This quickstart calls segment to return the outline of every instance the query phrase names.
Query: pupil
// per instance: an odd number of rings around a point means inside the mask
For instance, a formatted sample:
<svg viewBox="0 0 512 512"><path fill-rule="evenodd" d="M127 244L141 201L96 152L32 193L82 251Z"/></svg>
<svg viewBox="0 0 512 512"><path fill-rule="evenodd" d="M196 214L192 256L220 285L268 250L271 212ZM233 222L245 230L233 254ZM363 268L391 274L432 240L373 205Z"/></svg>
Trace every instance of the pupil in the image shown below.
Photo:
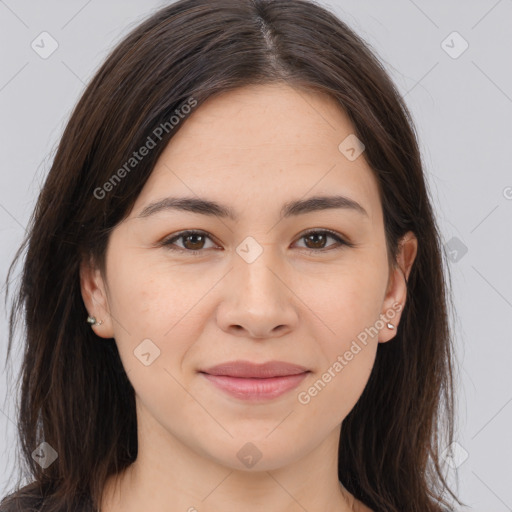
<svg viewBox="0 0 512 512"><path fill-rule="evenodd" d="M311 234L306 236L307 241L313 243L313 248L322 248L325 241L325 235L321 234ZM199 239L192 243L192 249L200 248L202 242L204 241L200 239L204 236L196 233L191 235L187 235L185 238L188 240L196 238ZM315 242L315 236L317 239Z"/></svg>
<svg viewBox="0 0 512 512"><path fill-rule="evenodd" d="M186 239L188 239L196 237L200 238L204 235L196 234L186 235ZM191 248L194 249L201 248L196 246L198 243L200 247L201 241L201 240L198 242L192 242L192 245L195 246Z"/></svg>
<svg viewBox="0 0 512 512"><path fill-rule="evenodd" d="M314 245L314 248L321 248L322 246L322 242L326 241L325 240L325 238L323 234L311 234L307 236L307 238L309 241L313 241ZM320 239L320 241L315 243L313 239L315 237L319 237Z"/></svg>

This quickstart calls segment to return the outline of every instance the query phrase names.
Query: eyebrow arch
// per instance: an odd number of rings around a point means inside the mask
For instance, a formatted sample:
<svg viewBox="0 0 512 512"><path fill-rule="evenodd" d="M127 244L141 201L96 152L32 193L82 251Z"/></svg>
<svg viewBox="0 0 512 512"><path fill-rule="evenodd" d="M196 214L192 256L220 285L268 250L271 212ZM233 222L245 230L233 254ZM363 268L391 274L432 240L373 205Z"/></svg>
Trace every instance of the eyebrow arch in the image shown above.
<svg viewBox="0 0 512 512"><path fill-rule="evenodd" d="M146 218L161 211L173 210L186 211L204 215L221 217L230 219L235 222L238 221L239 217L232 208L207 199L192 197L168 197L147 205L136 218ZM285 218L327 209L347 209L369 217L367 211L357 202L349 197L338 195L331 196L315 196L305 199L295 200L285 203L281 210L281 216Z"/></svg>

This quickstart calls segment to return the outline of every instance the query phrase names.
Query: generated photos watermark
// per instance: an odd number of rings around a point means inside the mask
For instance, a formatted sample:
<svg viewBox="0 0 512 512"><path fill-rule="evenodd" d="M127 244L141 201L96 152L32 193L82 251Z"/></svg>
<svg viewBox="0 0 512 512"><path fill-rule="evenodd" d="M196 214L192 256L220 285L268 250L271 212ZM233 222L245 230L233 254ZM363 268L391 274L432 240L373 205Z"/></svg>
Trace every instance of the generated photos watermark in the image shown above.
<svg viewBox="0 0 512 512"><path fill-rule="evenodd" d="M182 119L190 113L193 107L197 106L197 100L192 97L174 111L175 113L166 121L162 123L153 130L152 134L147 137L146 141L138 150L133 152L131 157L100 187L95 188L93 192L94 197L99 200L104 199L109 191L110 193L121 181L129 173L149 154L151 150L157 146L158 142L162 140L164 133L168 134L176 126L180 123Z"/></svg>
<svg viewBox="0 0 512 512"><path fill-rule="evenodd" d="M361 345L355 340L353 340L349 350L345 351L343 355L338 355L336 359L314 384L305 391L299 392L297 396L298 402L303 405L309 404L313 397L317 396L349 363L362 349ZM401 311L402 307L400 303L395 302L392 307L387 310L385 314L381 314L379 319L371 326L366 328L357 335L357 339L362 345L366 346L368 341L369 336L375 337L383 327Z"/></svg>

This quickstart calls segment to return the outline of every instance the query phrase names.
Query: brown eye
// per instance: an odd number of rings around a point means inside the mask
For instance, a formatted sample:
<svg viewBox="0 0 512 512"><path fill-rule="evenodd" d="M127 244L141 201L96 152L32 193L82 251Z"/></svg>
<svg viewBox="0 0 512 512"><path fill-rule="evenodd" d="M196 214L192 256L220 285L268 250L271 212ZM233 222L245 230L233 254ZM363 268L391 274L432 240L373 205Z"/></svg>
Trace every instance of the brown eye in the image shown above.
<svg viewBox="0 0 512 512"><path fill-rule="evenodd" d="M192 255L199 255L207 249L212 247L205 247L206 242L213 239L206 233L201 231L190 230L179 233L161 243L170 250L185 253ZM311 253L322 253L339 248L343 246L354 247L354 244L345 240L335 233L328 230L315 230L302 235L299 240L305 240L305 251ZM334 240L338 243L326 245L329 238ZM178 241L182 241L182 246L177 244Z"/></svg>
<svg viewBox="0 0 512 512"><path fill-rule="evenodd" d="M300 240L305 240L306 250L313 252L326 252L326 251L338 248L344 245L352 247L353 245L336 234L330 231L322 230L318 230L314 231L311 231L301 236ZM327 240L330 238L336 240L337 244L332 244L326 247Z"/></svg>
<svg viewBox="0 0 512 512"><path fill-rule="evenodd" d="M173 237L168 239L161 244L167 247L168 249L196 254L200 253L205 247L205 241L211 238L206 233L199 231L184 231ZM183 247L178 246L175 242L182 239Z"/></svg>
<svg viewBox="0 0 512 512"><path fill-rule="evenodd" d="M312 234L305 235L304 238L306 241L306 246L311 249L323 249L325 245L326 241L328 237L325 233L310 233Z"/></svg>
<svg viewBox="0 0 512 512"><path fill-rule="evenodd" d="M184 240L184 244L185 248L192 250L202 249L204 244L204 235L200 234L191 234L189 235L182 235L182 239Z"/></svg>

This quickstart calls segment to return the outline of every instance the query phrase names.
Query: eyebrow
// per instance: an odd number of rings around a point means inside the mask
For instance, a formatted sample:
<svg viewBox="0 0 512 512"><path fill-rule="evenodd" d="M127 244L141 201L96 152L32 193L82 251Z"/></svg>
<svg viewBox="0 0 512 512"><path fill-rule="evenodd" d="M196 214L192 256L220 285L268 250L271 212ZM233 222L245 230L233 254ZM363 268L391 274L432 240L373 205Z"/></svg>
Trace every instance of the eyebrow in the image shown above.
<svg viewBox="0 0 512 512"><path fill-rule="evenodd" d="M229 219L235 222L239 219L238 214L230 207L211 200L195 197L168 197L152 203L146 206L136 218L146 218L159 212L173 210L186 211L209 216L215 216ZM331 209L344 209L356 212L369 218L369 216L366 210L356 201L348 197L340 195L335 195L331 196L316 196L305 199L295 200L285 203L281 210L281 216L285 218L322 210Z"/></svg>

